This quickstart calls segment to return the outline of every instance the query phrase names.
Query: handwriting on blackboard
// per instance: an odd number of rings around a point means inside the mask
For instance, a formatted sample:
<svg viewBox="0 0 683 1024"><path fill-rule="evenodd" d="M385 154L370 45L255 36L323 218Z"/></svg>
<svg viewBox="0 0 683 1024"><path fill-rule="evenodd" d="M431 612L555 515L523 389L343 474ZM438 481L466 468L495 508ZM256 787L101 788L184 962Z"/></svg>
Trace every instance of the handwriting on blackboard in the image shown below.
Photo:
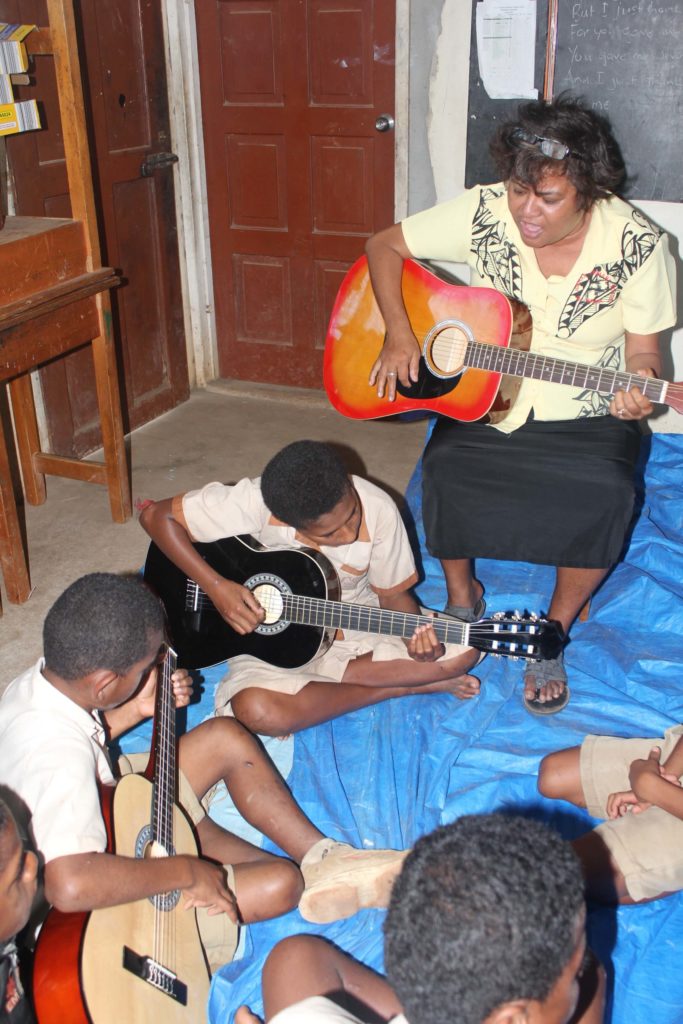
<svg viewBox="0 0 683 1024"><path fill-rule="evenodd" d="M611 98L622 98L624 90L645 89L653 99L659 94L669 96L672 90L680 90L683 85L683 71L680 58L683 42L683 3L658 4L651 0L629 3L622 0L598 0L598 2L576 2L562 6L570 12L570 20L562 35L562 72L555 77L556 86L578 92L588 89L593 95L593 106L609 111Z"/></svg>
<svg viewBox="0 0 683 1024"><path fill-rule="evenodd" d="M578 0L571 2L560 1L559 7L558 34L554 86L555 95L564 89L581 96L592 106L609 117L634 181L633 195L640 198L680 200L681 125L683 86L683 1L670 3L654 0Z"/></svg>

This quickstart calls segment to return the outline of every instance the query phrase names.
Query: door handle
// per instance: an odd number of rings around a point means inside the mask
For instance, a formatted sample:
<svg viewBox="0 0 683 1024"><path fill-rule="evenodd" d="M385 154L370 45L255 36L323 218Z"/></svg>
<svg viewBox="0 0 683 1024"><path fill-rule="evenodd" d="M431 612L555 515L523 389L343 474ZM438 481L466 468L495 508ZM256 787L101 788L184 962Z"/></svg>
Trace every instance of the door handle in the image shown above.
<svg viewBox="0 0 683 1024"><path fill-rule="evenodd" d="M142 163L140 169L140 173L142 177L151 176L156 169L174 164L179 159L177 154L166 152L161 152L148 156Z"/></svg>
<svg viewBox="0 0 683 1024"><path fill-rule="evenodd" d="M375 121L375 129L379 132L383 133L392 131L395 126L395 120L391 114L380 114Z"/></svg>

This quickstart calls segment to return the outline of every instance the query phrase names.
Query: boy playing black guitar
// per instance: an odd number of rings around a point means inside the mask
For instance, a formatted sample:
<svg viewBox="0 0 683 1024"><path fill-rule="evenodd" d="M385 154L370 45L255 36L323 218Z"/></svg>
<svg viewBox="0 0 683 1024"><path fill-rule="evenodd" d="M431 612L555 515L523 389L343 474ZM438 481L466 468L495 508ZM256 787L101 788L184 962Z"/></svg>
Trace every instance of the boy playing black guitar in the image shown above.
<svg viewBox="0 0 683 1024"><path fill-rule="evenodd" d="M324 443L305 440L288 445L271 459L259 480L242 479L234 487L212 482L200 490L146 505L139 521L162 552L204 591L228 624L240 635L250 634L264 621L265 611L249 588L218 574L197 552L192 543L250 534L266 548L307 547L323 552L341 578L342 600L402 613L419 613L419 607L410 589L418 580L409 542L396 505L386 493L362 478L349 476L335 452ZM430 625L422 625L406 643L400 638L345 631L330 648L300 669L282 669L245 653L231 659L229 674L216 692L217 713L234 715L255 732L267 735L289 734L383 700L404 695L449 692L462 699L477 695L480 681L467 673L479 656L472 648L452 644L446 651Z"/></svg>

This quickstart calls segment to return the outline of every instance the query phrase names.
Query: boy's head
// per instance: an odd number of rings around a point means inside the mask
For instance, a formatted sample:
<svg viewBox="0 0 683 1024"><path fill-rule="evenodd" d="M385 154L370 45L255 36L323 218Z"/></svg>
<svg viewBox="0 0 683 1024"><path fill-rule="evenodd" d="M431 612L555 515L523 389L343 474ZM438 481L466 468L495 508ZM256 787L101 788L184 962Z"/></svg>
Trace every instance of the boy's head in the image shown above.
<svg viewBox="0 0 683 1024"><path fill-rule="evenodd" d="M410 853L394 886L385 926L385 965L388 976L412 1024L491 1024L566 1024L574 1010L578 993L577 979L585 950L583 881L577 858L569 845L547 827L532 820L504 815L469 815L420 839Z"/></svg>
<svg viewBox="0 0 683 1024"><path fill-rule="evenodd" d="M48 612L43 629L43 644L46 670L67 682L81 680L100 670L106 670L122 677L130 673L131 668L146 660L153 660L163 640L164 616L160 602L140 580L108 573L93 573L80 578L67 588Z"/></svg>
<svg viewBox="0 0 683 1024"><path fill-rule="evenodd" d="M37 885L37 859L34 853L24 850L15 821L7 804L0 798L0 945L10 939L22 929L28 920Z"/></svg>
<svg viewBox="0 0 683 1024"><path fill-rule="evenodd" d="M357 538L362 513L360 502L345 468L337 454L326 443L303 440L288 445L274 456L265 467L261 479L261 491L266 506L279 520L303 532L319 545L337 546L350 543Z"/></svg>

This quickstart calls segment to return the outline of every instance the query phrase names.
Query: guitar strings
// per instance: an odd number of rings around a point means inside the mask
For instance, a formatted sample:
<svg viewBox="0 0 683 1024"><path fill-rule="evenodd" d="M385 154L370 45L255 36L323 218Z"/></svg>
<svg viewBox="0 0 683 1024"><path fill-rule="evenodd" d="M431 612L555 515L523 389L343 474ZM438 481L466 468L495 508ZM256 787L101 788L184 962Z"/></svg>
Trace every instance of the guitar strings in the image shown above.
<svg viewBox="0 0 683 1024"><path fill-rule="evenodd" d="M176 767L175 720L172 681L171 677L177 664L175 654L169 647L160 671L157 705L158 713L158 735L155 753L154 808L153 839L163 850L162 856L171 856L173 852L173 808ZM159 894L154 900L154 925L153 958L155 963L174 972L176 967L176 953L175 914L170 912L172 908L171 894ZM165 979L155 971L155 982L163 988Z"/></svg>
<svg viewBox="0 0 683 1024"><path fill-rule="evenodd" d="M608 393L639 387L645 395L655 401L671 405L681 412L676 403L669 401L670 397L680 402L683 398L683 384L664 381L653 377L643 377L627 371L578 363L525 350L501 346L468 338L463 334L450 338L447 332L453 329L447 326L436 337L431 347L433 365L446 374L456 375L464 368L483 369L489 372L500 372L515 376L527 376ZM472 358L466 362L468 348ZM609 389L605 390L603 384L610 383Z"/></svg>
<svg viewBox="0 0 683 1024"><path fill-rule="evenodd" d="M486 646L485 642L495 642L498 649L514 646L515 652L529 647L537 648L545 625L544 619L535 620L517 615L471 623L463 623L456 620L387 610L375 606L357 605L301 595L283 594L275 585L259 587L259 600L267 614L267 621L275 622L281 619L319 627L354 629L361 632L375 632L410 638L419 625L432 624L439 638L445 642L462 644L471 641L474 646ZM211 601L193 581L187 580L189 599L192 609L205 608L215 610Z"/></svg>

